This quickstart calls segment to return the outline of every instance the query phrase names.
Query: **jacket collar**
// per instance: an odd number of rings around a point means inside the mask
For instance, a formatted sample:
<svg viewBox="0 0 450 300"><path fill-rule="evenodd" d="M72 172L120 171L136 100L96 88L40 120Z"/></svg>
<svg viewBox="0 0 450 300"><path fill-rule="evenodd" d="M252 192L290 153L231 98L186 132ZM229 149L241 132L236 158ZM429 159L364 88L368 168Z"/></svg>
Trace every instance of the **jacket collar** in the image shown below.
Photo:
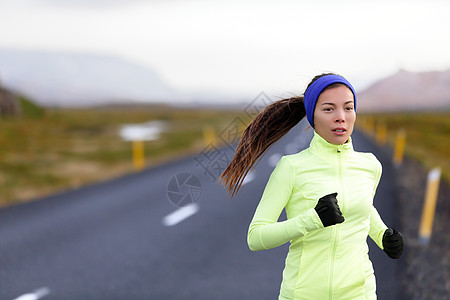
<svg viewBox="0 0 450 300"><path fill-rule="evenodd" d="M347 142L341 145L338 145L332 144L327 141L314 131L314 135L312 141L311 139L310 147L313 152L322 153L348 153L353 152L353 147L351 135L349 138Z"/></svg>

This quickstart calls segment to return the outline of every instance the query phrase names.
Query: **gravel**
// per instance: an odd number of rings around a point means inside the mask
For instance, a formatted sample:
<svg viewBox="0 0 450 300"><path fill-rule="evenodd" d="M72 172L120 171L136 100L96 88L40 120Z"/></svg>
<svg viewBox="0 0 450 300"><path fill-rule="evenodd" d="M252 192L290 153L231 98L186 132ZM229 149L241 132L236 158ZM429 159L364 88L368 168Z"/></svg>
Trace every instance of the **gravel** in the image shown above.
<svg viewBox="0 0 450 300"><path fill-rule="evenodd" d="M418 235L425 193L428 171L417 162L411 159L406 158L401 166L397 168L398 198L397 206L400 213L400 230L404 236L405 246L401 267L402 278L400 278L401 289L404 293L404 299L450 299L450 252L448 248L450 244L450 236L448 229L450 222L450 190L449 185L441 180L439 190L432 232L428 245L424 245L419 242Z"/></svg>

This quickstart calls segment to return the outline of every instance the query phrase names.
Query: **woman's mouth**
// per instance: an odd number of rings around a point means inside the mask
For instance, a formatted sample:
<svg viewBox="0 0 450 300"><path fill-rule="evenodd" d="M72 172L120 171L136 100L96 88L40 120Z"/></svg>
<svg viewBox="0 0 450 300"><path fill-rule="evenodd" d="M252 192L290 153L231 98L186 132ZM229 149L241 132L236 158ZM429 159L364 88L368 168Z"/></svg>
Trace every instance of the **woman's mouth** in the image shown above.
<svg viewBox="0 0 450 300"><path fill-rule="evenodd" d="M334 129L332 130L334 134L339 135L344 135L346 131L346 129L340 128L336 128L338 129Z"/></svg>

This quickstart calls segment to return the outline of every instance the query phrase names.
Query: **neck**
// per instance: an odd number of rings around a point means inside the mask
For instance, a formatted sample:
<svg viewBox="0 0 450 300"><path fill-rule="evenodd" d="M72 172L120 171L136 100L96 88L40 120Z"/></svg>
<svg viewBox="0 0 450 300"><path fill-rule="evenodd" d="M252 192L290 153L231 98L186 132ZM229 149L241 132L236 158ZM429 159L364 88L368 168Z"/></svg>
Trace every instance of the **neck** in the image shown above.
<svg viewBox="0 0 450 300"><path fill-rule="evenodd" d="M312 142L311 140L311 145L314 151L323 152L339 152L343 151L346 152L353 151L353 149L352 140L350 136L344 144L334 144L330 143L321 136L316 132L314 132L314 136Z"/></svg>

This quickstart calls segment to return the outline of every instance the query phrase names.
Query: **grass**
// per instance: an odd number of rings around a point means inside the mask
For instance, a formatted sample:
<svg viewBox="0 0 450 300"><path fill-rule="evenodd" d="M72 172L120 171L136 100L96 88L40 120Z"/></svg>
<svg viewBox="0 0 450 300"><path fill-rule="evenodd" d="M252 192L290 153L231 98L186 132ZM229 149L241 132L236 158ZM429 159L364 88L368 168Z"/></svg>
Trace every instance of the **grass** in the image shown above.
<svg viewBox="0 0 450 300"><path fill-rule="evenodd" d="M158 140L145 142L146 167L156 164L189 154L198 154L205 146L203 131L206 125L212 126L218 134L238 117L247 122L249 118L241 111L236 111L185 109L163 106L111 107L84 109L42 109L29 102L22 98L22 116L0 119L0 207L29 200L61 191L113 178L125 174L133 172L131 142L123 141L118 133L122 124L137 124L155 120L168 122L168 129L163 132ZM443 113L409 113L358 115L358 123L369 124L385 124L388 130L388 143L393 146L396 132L402 127L406 132L407 138L406 154L420 161L428 168L441 167L444 181L450 182L450 161L448 151L450 147L450 112Z"/></svg>
<svg viewBox="0 0 450 300"><path fill-rule="evenodd" d="M133 171L131 142L123 141L118 133L122 124L137 124L155 120L166 121L169 128L162 133L158 140L145 142L146 167L189 154L199 153L205 146L203 135L204 126L208 124L218 132L225 128L238 115L243 115L241 111L205 110L184 109L162 106L118 107L120 108L62 109L44 110L27 103L21 117L0 119L0 192L0 207L24 201L56 192L116 177Z"/></svg>
<svg viewBox="0 0 450 300"><path fill-rule="evenodd" d="M413 158L419 161L428 169L440 167L442 172L442 179L449 183L450 181L450 111L442 112L389 113L358 116L358 122L365 124L366 130L373 132L378 124L385 124L387 131L387 142L392 146L394 145L397 132L402 128L406 134L406 140L405 155Z"/></svg>

